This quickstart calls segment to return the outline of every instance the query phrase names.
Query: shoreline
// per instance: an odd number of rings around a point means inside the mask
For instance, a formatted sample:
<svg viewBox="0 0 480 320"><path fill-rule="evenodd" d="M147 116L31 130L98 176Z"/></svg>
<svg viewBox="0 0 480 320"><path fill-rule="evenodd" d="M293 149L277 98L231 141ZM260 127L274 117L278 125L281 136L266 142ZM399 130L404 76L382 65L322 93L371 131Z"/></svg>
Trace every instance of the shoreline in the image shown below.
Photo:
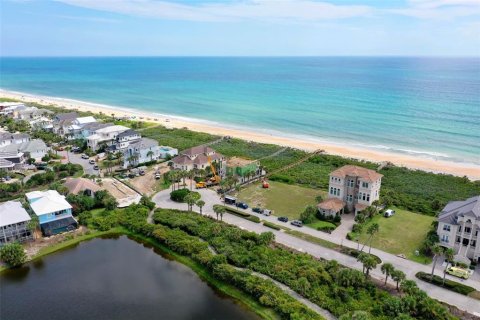
<svg viewBox="0 0 480 320"><path fill-rule="evenodd" d="M380 163L387 161L399 166L436 173L450 174L456 176L466 176L472 180L480 180L480 165L469 163L465 163L434 159L431 158L371 149L345 144L334 143L308 137L293 135L289 136L281 133L255 132L251 129L225 125L209 121L155 113L76 100L70 99L44 96L0 89L0 97L17 100L27 103L31 102L46 105L52 105L68 109L77 109L83 111L89 111L97 114L101 113L109 115L113 114L117 117L128 117L135 116L139 120L160 124L168 128L187 128L192 131L201 132L222 136L229 136L253 142L274 144L286 147L291 147L307 151L322 149L328 154Z"/></svg>

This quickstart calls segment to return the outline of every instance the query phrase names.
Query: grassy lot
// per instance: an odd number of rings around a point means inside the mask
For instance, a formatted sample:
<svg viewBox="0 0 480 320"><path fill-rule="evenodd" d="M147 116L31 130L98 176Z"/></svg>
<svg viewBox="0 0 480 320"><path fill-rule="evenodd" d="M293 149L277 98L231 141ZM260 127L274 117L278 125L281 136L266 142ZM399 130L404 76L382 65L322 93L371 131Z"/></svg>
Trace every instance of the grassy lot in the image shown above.
<svg viewBox="0 0 480 320"><path fill-rule="evenodd" d="M316 219L312 223L304 224L309 227L317 230L318 228L323 227L329 227L336 228L336 225L332 223L327 221L323 221Z"/></svg>
<svg viewBox="0 0 480 320"><path fill-rule="evenodd" d="M379 224L379 233L374 238L373 243L373 247L394 254L404 254L408 259L422 263L429 263L431 259L420 254L420 256L415 256L415 250L419 250L420 246L426 235L431 224L436 218L396 208L395 209L396 213L393 217L387 218L380 215L375 216L364 228L363 232L360 236L360 243L364 243L368 238L366 231L369 225L375 222Z"/></svg>
<svg viewBox="0 0 480 320"><path fill-rule="evenodd" d="M307 205L315 205L315 197L319 195L325 195L324 191L292 185L271 181L269 189L263 189L260 183L256 183L248 186L242 189L238 194L238 198L253 207L257 206L273 210L276 216L285 216L291 219L298 219L300 214Z"/></svg>

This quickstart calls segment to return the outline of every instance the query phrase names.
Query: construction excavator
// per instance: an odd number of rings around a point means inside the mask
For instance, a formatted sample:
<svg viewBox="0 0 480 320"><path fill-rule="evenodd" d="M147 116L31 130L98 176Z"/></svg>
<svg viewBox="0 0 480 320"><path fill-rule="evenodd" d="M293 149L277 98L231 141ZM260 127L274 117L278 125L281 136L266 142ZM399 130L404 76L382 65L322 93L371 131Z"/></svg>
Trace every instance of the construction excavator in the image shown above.
<svg viewBox="0 0 480 320"><path fill-rule="evenodd" d="M206 181L201 181L195 184L197 189L204 188L219 184L221 180L221 178L217 175L215 167L212 161L210 156L208 156L208 161L213 175L210 179L205 182Z"/></svg>

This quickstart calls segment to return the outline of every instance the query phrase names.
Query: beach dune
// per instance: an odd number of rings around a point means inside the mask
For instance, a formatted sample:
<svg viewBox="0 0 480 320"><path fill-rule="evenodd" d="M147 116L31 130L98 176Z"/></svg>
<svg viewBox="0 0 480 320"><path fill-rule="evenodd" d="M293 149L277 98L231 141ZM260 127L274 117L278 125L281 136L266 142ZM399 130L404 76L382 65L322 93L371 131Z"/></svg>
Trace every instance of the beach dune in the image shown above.
<svg viewBox="0 0 480 320"><path fill-rule="evenodd" d="M205 121L145 112L75 100L35 95L5 90L0 90L0 97L18 100L25 102L32 102L45 105L54 105L60 107L110 115L114 113L116 117L130 117L134 116L138 119L143 118L143 121L155 122L170 128L187 128L192 131L203 132L223 136L229 136L255 142L275 144L310 151L321 149L329 154L381 163L387 161L399 166L432 172L450 174L457 176L466 176L472 180L480 180L480 166L475 164L445 161L419 155L402 154L357 147L358 146L341 145L313 139L284 136L276 133L256 132L246 129L240 129L216 123Z"/></svg>

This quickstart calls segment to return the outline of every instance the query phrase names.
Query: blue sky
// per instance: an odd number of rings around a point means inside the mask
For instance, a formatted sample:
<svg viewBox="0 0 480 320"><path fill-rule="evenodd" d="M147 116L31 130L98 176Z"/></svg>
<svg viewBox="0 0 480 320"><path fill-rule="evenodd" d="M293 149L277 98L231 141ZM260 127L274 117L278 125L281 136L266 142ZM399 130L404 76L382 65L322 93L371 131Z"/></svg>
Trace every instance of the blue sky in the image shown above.
<svg viewBox="0 0 480 320"><path fill-rule="evenodd" d="M480 56L480 0L253 0L63 0L0 0L0 56L232 56L333 56L337 55Z"/></svg>

